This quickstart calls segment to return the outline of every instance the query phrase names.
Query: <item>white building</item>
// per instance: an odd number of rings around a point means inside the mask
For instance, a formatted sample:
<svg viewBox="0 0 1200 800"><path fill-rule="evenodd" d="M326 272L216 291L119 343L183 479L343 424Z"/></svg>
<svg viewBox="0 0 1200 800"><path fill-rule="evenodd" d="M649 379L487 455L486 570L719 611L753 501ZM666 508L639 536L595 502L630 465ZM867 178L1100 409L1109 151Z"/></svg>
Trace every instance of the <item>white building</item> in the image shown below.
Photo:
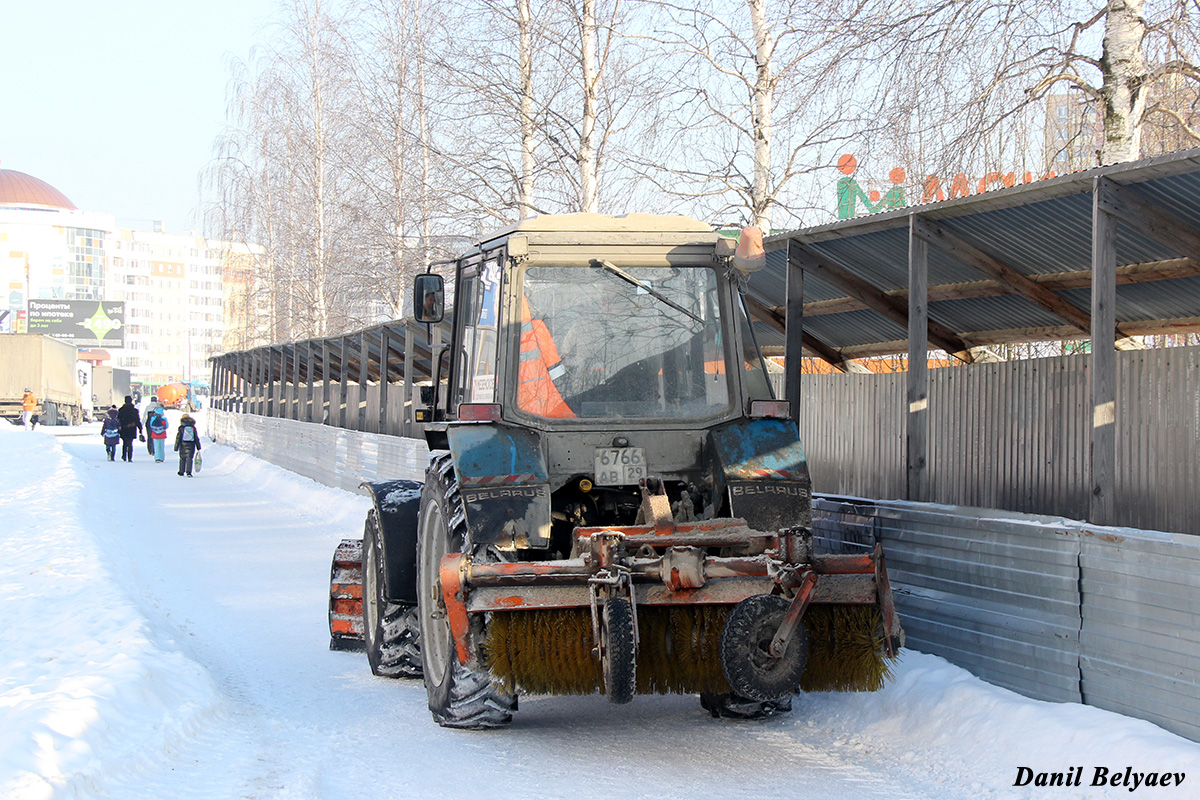
<svg viewBox="0 0 1200 800"><path fill-rule="evenodd" d="M222 255L229 247L197 236L118 228L114 215L80 210L61 192L35 177L11 170L0 170L0 278L5 292L0 299L0 332L22 331L29 299L92 299L125 302L125 349L110 349L114 360L110 365L130 369L132 381L152 389L171 380L193 380L205 384L210 376L209 356L221 350L224 330Z"/></svg>

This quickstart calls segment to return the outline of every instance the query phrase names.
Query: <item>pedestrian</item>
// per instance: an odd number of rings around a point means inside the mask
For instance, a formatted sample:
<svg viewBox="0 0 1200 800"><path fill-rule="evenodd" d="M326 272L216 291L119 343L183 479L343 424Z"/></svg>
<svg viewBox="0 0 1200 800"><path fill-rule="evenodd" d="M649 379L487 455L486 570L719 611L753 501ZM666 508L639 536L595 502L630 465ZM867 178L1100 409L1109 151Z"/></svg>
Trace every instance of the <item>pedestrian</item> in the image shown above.
<svg viewBox="0 0 1200 800"><path fill-rule="evenodd" d="M133 450L133 441L135 437L144 441L145 437L141 434L143 429L137 408L133 405L132 396L126 395L124 403L118 411L118 418L120 425L120 436L122 443L122 461L132 462Z"/></svg>
<svg viewBox="0 0 1200 800"><path fill-rule="evenodd" d="M149 424L150 418L156 407L157 398L147 401L142 413L142 417L143 427L146 433L149 434ZM153 438L147 435L146 442L148 454L154 456L154 449Z"/></svg>
<svg viewBox="0 0 1200 800"><path fill-rule="evenodd" d="M37 400L31 389L25 387L22 402L21 422L25 430L32 430L31 420L38 405Z"/></svg>
<svg viewBox="0 0 1200 800"><path fill-rule="evenodd" d="M120 441L120 433L121 427L118 415L118 408L113 404L108 410L105 418L102 423L102 428L101 432L104 442L109 462L115 461L116 444Z"/></svg>
<svg viewBox="0 0 1200 800"><path fill-rule="evenodd" d="M157 403L152 410L148 413L145 427L151 447L151 452L156 463L162 463L165 459L165 439L167 438L168 422L162 403Z"/></svg>
<svg viewBox="0 0 1200 800"><path fill-rule="evenodd" d="M201 450L200 438L196 429L194 420L189 414L184 414L180 421L177 431L175 449L179 454L179 466L178 475L191 477L195 455Z"/></svg>

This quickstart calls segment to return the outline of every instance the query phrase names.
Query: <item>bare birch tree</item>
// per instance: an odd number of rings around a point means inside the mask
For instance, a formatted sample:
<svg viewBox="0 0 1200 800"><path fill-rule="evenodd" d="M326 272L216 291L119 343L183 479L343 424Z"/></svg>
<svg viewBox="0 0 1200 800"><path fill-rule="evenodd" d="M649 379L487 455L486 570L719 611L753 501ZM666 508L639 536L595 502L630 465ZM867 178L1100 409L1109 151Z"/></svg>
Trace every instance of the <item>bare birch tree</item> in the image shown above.
<svg viewBox="0 0 1200 800"><path fill-rule="evenodd" d="M1104 164L1140 158L1143 126L1153 114L1172 119L1187 129L1194 128L1193 119L1170 105L1160 88L1174 81L1200 86L1200 73L1196 66L1200 40L1196 0L1087 0L1049 4L1031 0L1004 3L988 0L941 4L933 0L926 5L914 5L911 30L945 30L945 39L961 48L1002 49L992 67L992 75L978 82L966 106L986 110L971 133L992 132L1003 126L1020 124L1015 117L1034 105L1042 105L1053 92L1065 90L1080 95L1084 105L1094 109L1102 133L1096 159ZM1015 84L1025 93L1002 104L996 99ZM914 34L905 40L914 45L913 53L920 51L919 38Z"/></svg>
<svg viewBox="0 0 1200 800"><path fill-rule="evenodd" d="M774 216L789 215L794 222L816 202L811 192L804 198L795 181L833 163L836 150L855 138L861 141L883 126L879 98L880 82L864 69L858 28L870 10L865 0L818 0L806 3L783 0L702 0L689 5L659 2L646 3L657 11L655 31L641 37L657 45L662 59L680 65L672 75L683 82L662 112L663 126L672 132L662 139L672 144L656 151L642 166L657 173L659 186L710 217L729 217L770 230Z"/></svg>

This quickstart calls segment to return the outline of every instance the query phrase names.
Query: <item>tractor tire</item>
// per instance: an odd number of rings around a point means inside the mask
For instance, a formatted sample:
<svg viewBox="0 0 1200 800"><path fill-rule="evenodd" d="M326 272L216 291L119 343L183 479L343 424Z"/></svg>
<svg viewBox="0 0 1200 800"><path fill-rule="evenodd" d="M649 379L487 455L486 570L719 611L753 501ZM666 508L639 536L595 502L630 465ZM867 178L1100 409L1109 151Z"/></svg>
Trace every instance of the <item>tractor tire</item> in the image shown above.
<svg viewBox="0 0 1200 800"><path fill-rule="evenodd" d="M710 713L713 718L723 718L747 720L757 720L769 718L792 710L792 700L790 696L768 701L756 701L733 694L700 694L700 701L702 708Z"/></svg>
<svg viewBox="0 0 1200 800"><path fill-rule="evenodd" d="M422 673L417 612L414 606L388 601L385 591L387 584L385 572L382 537L377 513L373 508L368 514L363 539L362 596L363 632L365 649L372 673L378 676L393 678L420 678Z"/></svg>
<svg viewBox="0 0 1200 800"><path fill-rule="evenodd" d="M491 678L490 673L459 663L441 591L440 566L445 555L462 551L466 544L465 516L450 455L441 455L431 462L423 489L418 529L418 607L423 675L428 697L428 705L434 720L444 727L473 729L501 727L510 723L517 704L517 697L506 692Z"/></svg>
<svg viewBox="0 0 1200 800"><path fill-rule="evenodd" d="M605 693L611 703L618 704L629 703L635 696L637 684L636 677L635 624L630 601L622 597L612 597L605 602L602 614L602 635L605 649L602 666Z"/></svg>
<svg viewBox="0 0 1200 800"><path fill-rule="evenodd" d="M770 645L789 608L789 601L777 595L756 595L739 602L730 614L722 634L720 644L720 660L725 675L735 694L755 701L776 701L796 692L808 661L808 645L805 625L799 625L782 656L776 659L769 652Z"/></svg>

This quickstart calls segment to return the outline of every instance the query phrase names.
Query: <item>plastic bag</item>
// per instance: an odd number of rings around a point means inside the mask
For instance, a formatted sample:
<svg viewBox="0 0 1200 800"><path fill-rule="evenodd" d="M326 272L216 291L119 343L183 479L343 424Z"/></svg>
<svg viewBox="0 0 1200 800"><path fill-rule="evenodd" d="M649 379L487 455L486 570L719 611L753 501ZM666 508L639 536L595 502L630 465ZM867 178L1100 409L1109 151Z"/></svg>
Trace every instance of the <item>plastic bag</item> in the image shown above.
<svg viewBox="0 0 1200 800"><path fill-rule="evenodd" d="M201 469L202 463L202 459L200 451L197 451L194 456L193 471L198 473Z"/></svg>

